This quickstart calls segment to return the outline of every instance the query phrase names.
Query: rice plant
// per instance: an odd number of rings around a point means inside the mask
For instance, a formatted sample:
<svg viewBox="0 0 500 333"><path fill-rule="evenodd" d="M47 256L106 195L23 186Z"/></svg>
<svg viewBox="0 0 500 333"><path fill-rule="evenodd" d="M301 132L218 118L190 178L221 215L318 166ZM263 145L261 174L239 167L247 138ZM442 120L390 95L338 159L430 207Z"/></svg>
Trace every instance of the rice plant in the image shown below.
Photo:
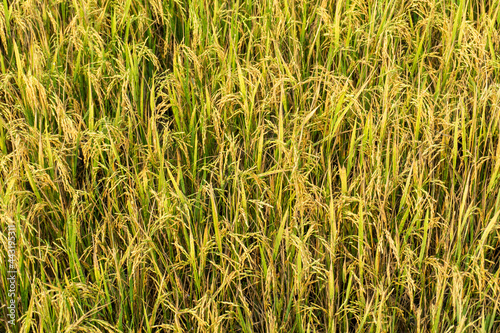
<svg viewBox="0 0 500 333"><path fill-rule="evenodd" d="M0 332L500 332L500 0L124 0L4 0L0 5L0 310Z"/></svg>

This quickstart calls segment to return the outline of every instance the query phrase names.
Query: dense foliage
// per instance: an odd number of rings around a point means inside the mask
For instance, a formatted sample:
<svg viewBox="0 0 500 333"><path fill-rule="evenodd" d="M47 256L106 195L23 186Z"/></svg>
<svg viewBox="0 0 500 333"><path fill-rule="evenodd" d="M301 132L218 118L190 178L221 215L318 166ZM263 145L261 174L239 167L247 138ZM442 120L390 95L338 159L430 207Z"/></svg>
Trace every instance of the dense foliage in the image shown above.
<svg viewBox="0 0 500 333"><path fill-rule="evenodd" d="M0 293L0 330L32 332L494 332L500 330L500 183L500 0L234 0L2 0L0 14L0 289L8 290L8 227L15 224L17 269L16 326L8 325L7 293Z"/></svg>

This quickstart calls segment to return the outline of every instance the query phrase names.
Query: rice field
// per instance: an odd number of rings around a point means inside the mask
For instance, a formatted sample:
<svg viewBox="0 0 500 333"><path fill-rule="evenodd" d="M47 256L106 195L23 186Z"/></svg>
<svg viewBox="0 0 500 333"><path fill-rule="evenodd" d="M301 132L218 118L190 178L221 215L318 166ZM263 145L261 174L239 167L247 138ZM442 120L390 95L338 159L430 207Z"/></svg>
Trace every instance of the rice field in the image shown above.
<svg viewBox="0 0 500 333"><path fill-rule="evenodd" d="M492 0L42 0L2 0L0 8L0 332L14 332L430 332L500 332L500 0Z"/></svg>

